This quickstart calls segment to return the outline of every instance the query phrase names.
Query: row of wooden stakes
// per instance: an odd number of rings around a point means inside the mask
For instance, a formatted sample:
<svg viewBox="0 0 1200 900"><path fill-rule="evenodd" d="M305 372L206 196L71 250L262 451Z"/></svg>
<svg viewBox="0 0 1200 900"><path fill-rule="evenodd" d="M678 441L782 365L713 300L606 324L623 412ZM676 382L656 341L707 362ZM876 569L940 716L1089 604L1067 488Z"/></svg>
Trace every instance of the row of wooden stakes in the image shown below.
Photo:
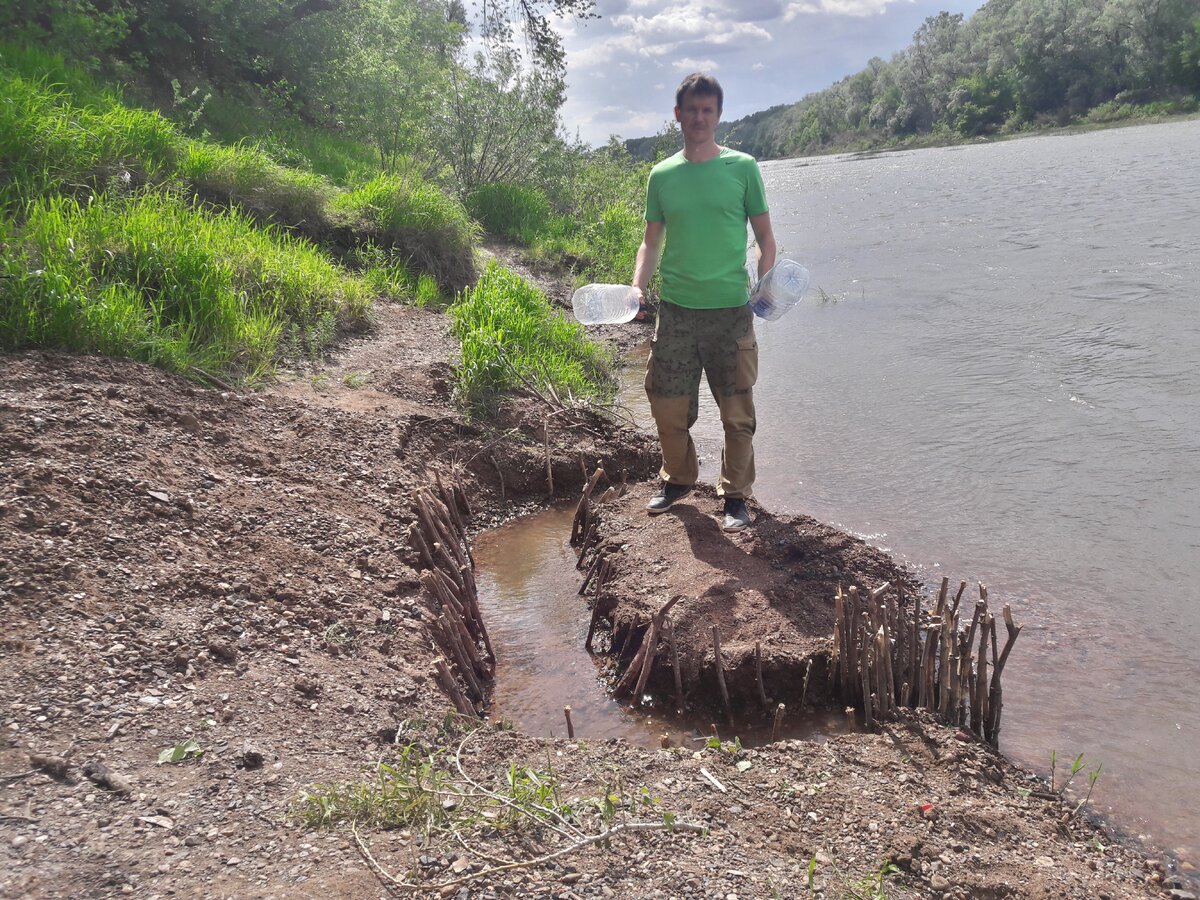
<svg viewBox="0 0 1200 900"><path fill-rule="evenodd" d="M494 678L496 658L479 607L473 560L464 517L470 515L470 506L463 488L457 483L444 484L439 474L435 483L415 492L414 503L417 519L408 529L409 542L426 567L419 578L433 600L437 613L430 630L443 655L435 661L435 676L460 713L477 718L485 698L485 685Z"/></svg>
<svg viewBox="0 0 1200 900"><path fill-rule="evenodd" d="M968 624L964 626L966 611L961 602L968 583L962 581L952 601L949 596L949 578L943 578L933 610L922 616L921 599L915 594L907 605L902 590L893 591L888 583L862 594L854 586L844 593L839 587L835 600L835 623L832 674L843 700L863 708L867 728L873 728L876 722L894 718L899 708L921 708L933 711L943 722L969 730L992 745L998 745L1003 704L1001 675L1021 627L1014 624L1010 607L1004 605L1003 616L1007 634L1003 649L999 647L997 621L988 606L987 588L982 584Z"/></svg>

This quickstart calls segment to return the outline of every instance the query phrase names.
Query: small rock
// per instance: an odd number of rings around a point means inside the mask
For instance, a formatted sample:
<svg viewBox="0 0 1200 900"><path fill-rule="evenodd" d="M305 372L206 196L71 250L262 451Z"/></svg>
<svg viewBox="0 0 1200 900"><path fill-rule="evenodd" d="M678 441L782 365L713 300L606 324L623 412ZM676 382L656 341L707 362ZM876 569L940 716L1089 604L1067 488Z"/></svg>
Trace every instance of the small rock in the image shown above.
<svg viewBox="0 0 1200 900"><path fill-rule="evenodd" d="M948 879L939 874L936 873L930 876L930 887L937 891L945 891L950 889L951 883Z"/></svg>
<svg viewBox="0 0 1200 900"><path fill-rule="evenodd" d="M207 643L207 648L212 657L218 660L228 663L232 663L237 660L238 652L238 648L232 643L218 639L212 638Z"/></svg>
<svg viewBox="0 0 1200 900"><path fill-rule="evenodd" d="M319 682L314 678L306 676L300 676L295 679L294 685L295 689L305 696L310 697L318 695L321 690Z"/></svg>
<svg viewBox="0 0 1200 900"><path fill-rule="evenodd" d="M241 752L235 759L235 765L246 770L255 770L259 769L263 766L265 759L264 753L258 748L247 742L244 746Z"/></svg>
<svg viewBox="0 0 1200 900"><path fill-rule="evenodd" d="M1055 866L1054 860L1051 857L1045 856L1035 858L1033 865L1037 867L1047 868Z"/></svg>

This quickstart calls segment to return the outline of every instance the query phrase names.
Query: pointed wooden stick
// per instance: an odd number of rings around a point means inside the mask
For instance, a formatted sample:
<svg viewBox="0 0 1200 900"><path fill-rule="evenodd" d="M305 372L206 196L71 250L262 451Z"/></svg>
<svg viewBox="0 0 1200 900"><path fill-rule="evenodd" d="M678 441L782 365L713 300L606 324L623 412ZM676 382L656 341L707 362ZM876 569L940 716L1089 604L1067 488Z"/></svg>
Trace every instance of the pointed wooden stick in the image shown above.
<svg viewBox="0 0 1200 900"><path fill-rule="evenodd" d="M447 665L444 658L440 657L434 661L437 680L444 690L450 697L458 711L464 715L477 718L478 714L474 708L463 694Z"/></svg>
<svg viewBox="0 0 1200 900"><path fill-rule="evenodd" d="M675 687L677 709L683 710L683 692L680 663L675 640L675 632L673 620L669 618L665 621L666 637L671 656Z"/></svg>
<svg viewBox="0 0 1200 900"><path fill-rule="evenodd" d="M724 709L731 726L733 725L733 716L725 678L720 643L719 625L712 625L712 631L715 659L715 663L719 689Z"/></svg>
<svg viewBox="0 0 1200 900"><path fill-rule="evenodd" d="M572 712L572 708L569 704L563 707L564 716L566 720L568 736L569 739L575 739L574 731L571 714Z"/></svg>
<svg viewBox="0 0 1200 900"><path fill-rule="evenodd" d="M784 703L778 703L774 714L771 735L771 743L777 742L780 728L786 708Z"/></svg>
<svg viewBox="0 0 1200 900"><path fill-rule="evenodd" d="M755 666L757 687L762 705L765 709L769 709L770 702L765 691L762 668L761 642L755 642Z"/></svg>
<svg viewBox="0 0 1200 900"><path fill-rule="evenodd" d="M801 698L799 708L800 713L803 714L809 681L813 666L813 660L811 656L807 662L803 684Z"/></svg>

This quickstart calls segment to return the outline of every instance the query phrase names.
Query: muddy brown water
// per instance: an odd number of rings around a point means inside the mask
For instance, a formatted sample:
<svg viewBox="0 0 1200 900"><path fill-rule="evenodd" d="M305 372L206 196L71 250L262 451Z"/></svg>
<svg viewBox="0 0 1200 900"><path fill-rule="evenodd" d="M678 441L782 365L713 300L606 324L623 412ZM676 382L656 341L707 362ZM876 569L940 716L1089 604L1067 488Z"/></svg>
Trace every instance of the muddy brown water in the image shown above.
<svg viewBox="0 0 1200 900"><path fill-rule="evenodd" d="M576 555L568 543L575 508L555 508L521 518L479 536L474 547L480 603L497 656L497 670L488 713L494 720L506 720L528 735L566 736L563 706L571 706L576 738L621 738L643 747L658 747L665 733L676 746L698 746L709 736L711 723L699 717L675 714L671 709L636 710L611 698L603 679L604 657L592 657L583 649L590 618L588 603L577 594L583 575L575 570ZM851 730L844 714L810 712L785 723L781 736L816 741ZM746 747L769 741L769 726L756 722L743 722L733 731ZM721 739L731 739L733 732L720 728Z"/></svg>
<svg viewBox="0 0 1200 900"><path fill-rule="evenodd" d="M1200 316L1197 303L1200 260L1200 120L858 158L845 156L766 163L763 168L780 250L811 268L815 294L776 323L759 324L758 498L777 512L807 514L854 532L925 572L927 580L983 580L1026 626L1006 672L1003 751L1040 771L1083 752L1089 766L1104 764L1093 801L1118 822L1200 867L1200 652ZM701 479L715 481L722 431L711 399L702 391L701 418L694 433L704 462ZM648 423L636 357L625 395L640 422Z"/></svg>

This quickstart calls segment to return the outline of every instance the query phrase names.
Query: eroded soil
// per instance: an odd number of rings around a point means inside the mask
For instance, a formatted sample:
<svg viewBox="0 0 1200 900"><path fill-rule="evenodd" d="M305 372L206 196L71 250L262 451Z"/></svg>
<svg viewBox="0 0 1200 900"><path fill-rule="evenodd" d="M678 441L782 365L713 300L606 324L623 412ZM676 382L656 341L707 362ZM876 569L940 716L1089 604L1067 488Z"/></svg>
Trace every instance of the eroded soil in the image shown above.
<svg viewBox="0 0 1200 900"><path fill-rule="evenodd" d="M1162 863L1087 823L1058 800L1038 797L1041 784L973 740L919 718L820 744L642 750L621 742L549 741L489 728L468 738L433 679L429 610L406 538L413 492L438 471L468 488L477 530L500 521L548 494L546 410L528 398L512 403L490 425L466 420L451 406L454 348L440 313L388 307L374 332L342 347L331 363L254 394L210 390L137 363L36 352L0 356L0 593L5 625L0 663L0 895L12 897L377 897L392 889L367 862L347 825L311 829L295 813L297 799L311 786L371 778L372 765L409 744L459 760L474 781L499 787L511 764L552 771L575 806L616 791L619 821L665 812L708 833L628 833L539 866L504 871L461 885L441 886L508 859L528 860L571 843L544 825L501 830L484 817L425 839L420 829L362 828L364 842L383 869L447 896L592 897L870 897L867 878L882 871L888 897L1145 897L1161 895ZM754 532L730 538L715 528L715 498L702 491L654 522L640 512L656 467L651 440L581 412L556 418L547 433L556 496L578 496L586 470L598 464L633 490L608 510L603 539L619 552L617 620L640 621L674 593L685 593L679 635L696 693L704 691L705 627L729 628L728 653L739 672L754 641L763 644L772 692L829 639L831 589L840 581L871 586L905 577L886 556L818 522L759 514ZM159 754L193 739L200 758L159 765ZM742 675L733 690L743 704L751 683ZM578 826L594 834L594 814Z"/></svg>

